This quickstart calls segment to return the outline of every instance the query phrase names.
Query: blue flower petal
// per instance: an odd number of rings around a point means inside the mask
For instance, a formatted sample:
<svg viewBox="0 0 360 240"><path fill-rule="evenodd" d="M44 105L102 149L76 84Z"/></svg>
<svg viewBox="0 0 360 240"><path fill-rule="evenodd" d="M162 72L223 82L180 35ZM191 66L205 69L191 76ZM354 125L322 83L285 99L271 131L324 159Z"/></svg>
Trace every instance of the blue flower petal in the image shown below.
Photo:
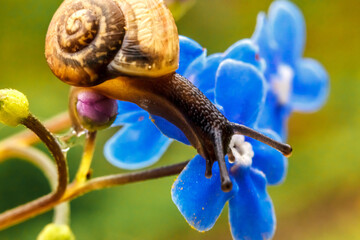
<svg viewBox="0 0 360 240"><path fill-rule="evenodd" d="M265 61L265 75L267 80L269 80L268 76L277 72L277 70L278 60L276 56L277 55L276 50L276 44L269 30L268 23L267 24L266 16L264 12L262 12L258 14L256 28L251 39L258 47L259 45L259 51L260 57L264 59Z"/></svg>
<svg viewBox="0 0 360 240"><path fill-rule="evenodd" d="M266 183L265 176L259 171L250 168L247 172L246 169L240 174L237 175L236 180L239 186L239 191L229 202L229 218L232 235L235 240L246 239L259 240L270 239L274 236L276 222L274 210L271 199L270 198L266 191Z"/></svg>
<svg viewBox="0 0 360 240"><path fill-rule="evenodd" d="M141 121L148 118L149 117L148 113L135 104L133 103L122 101L117 101L118 105L118 114L116 119L113 124L113 126L118 126L123 125L129 123L133 123Z"/></svg>
<svg viewBox="0 0 360 240"><path fill-rule="evenodd" d="M273 185L282 183L285 178L287 171L287 166L288 162L286 157L283 156L280 152L269 146L256 140L250 138L246 138L252 145L255 154L253 160L252 167L258 169L264 173L269 184ZM261 133L277 141L281 141L281 138L276 133L269 129L261 129L263 130L256 129Z"/></svg>
<svg viewBox="0 0 360 240"><path fill-rule="evenodd" d="M183 76L193 83L194 83L196 76L203 71L204 68L206 63L206 58L207 52L205 49L202 54L192 61L191 64L189 64Z"/></svg>
<svg viewBox="0 0 360 240"><path fill-rule="evenodd" d="M200 89L211 101L214 101L214 93L215 83L216 73L219 66L222 60L223 59L222 54L218 53L219 54L214 54L207 57L206 60L205 65L200 73L194 76L193 81L194 85Z"/></svg>
<svg viewBox="0 0 360 240"><path fill-rule="evenodd" d="M285 140L287 136L287 122L289 117L291 113L291 108L287 105L283 105L278 102L278 98L272 91L268 91L266 98L264 107L260 114L258 118L258 124L257 122L258 127L265 129L270 129L277 133L281 138L283 140Z"/></svg>
<svg viewBox="0 0 360 240"><path fill-rule="evenodd" d="M104 152L105 156L110 163L120 168L129 169L137 169L149 166L158 161L166 150L172 141L172 140L162 135L152 122L149 120L145 120L140 122L125 126L110 139L105 143Z"/></svg>
<svg viewBox="0 0 360 240"><path fill-rule="evenodd" d="M193 40L184 36L179 36L180 53L179 66L178 70L176 72L183 76L189 65L205 51L202 46Z"/></svg>
<svg viewBox="0 0 360 240"><path fill-rule="evenodd" d="M328 75L326 71L320 63L315 60L311 59L301 59L296 66L295 73L296 73L293 82L293 89L290 101L291 107L296 111L306 112L310 112L315 111L322 107L327 99L329 90L329 84Z"/></svg>
<svg viewBox="0 0 360 240"><path fill-rule="evenodd" d="M263 71L265 67L264 65L264 61L261 61L259 53L259 48L249 39L243 39L230 46L224 54L224 59L231 59L248 63L256 67L259 71Z"/></svg>
<svg viewBox="0 0 360 240"><path fill-rule="evenodd" d="M301 57L303 53L304 46L305 40L305 22L302 14L298 7L288 1L275 1L270 7L268 17L268 21L270 30L278 46L278 49L282 62L286 63L292 66L294 66L295 61Z"/></svg>
<svg viewBox="0 0 360 240"><path fill-rule="evenodd" d="M215 102L223 107L224 113L229 120L233 122L244 124L249 126L253 124L257 118L259 112L264 103L265 97L265 81L262 74L252 65L238 61L227 59L220 64L217 74L215 93Z"/></svg>
<svg viewBox="0 0 360 240"><path fill-rule="evenodd" d="M183 132L173 124L163 118L158 116L152 115L153 122L164 135L168 137L176 140L185 144L190 145L190 143Z"/></svg>
<svg viewBox="0 0 360 240"><path fill-rule="evenodd" d="M213 165L213 176L209 179L205 178L205 160L200 155L196 155L178 177L172 187L172 199L188 223L198 231L206 231L212 228L222 211L225 204L233 195L237 190L237 186L235 182L233 185L233 189L228 193L224 193L221 189L219 170L217 162Z"/></svg>

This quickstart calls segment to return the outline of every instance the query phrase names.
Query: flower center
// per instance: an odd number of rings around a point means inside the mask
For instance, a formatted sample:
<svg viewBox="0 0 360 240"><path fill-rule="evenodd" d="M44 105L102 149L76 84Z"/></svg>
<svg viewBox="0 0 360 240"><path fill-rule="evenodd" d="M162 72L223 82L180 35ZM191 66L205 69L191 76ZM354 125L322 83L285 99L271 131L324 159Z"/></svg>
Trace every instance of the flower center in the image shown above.
<svg viewBox="0 0 360 240"><path fill-rule="evenodd" d="M241 166L246 167L251 166L254 153L252 146L250 143L245 141L245 137L242 135L234 135L231 139L229 147L230 147L232 155L230 158L233 158L231 159L235 164L235 166Z"/></svg>
<svg viewBox="0 0 360 240"><path fill-rule="evenodd" d="M287 104L289 101L292 85L293 78L294 76L294 72L291 67L287 65L282 64L278 66L277 73L277 74L271 78L271 88L278 98L279 102L283 105Z"/></svg>

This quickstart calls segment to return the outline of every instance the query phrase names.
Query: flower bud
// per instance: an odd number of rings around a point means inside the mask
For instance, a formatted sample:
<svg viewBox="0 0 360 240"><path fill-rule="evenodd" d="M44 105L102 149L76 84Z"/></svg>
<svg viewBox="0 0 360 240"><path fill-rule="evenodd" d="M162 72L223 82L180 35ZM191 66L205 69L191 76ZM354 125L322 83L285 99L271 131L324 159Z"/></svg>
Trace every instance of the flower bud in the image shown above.
<svg viewBox="0 0 360 240"><path fill-rule="evenodd" d="M0 122L6 125L12 126L16 126L25 118L29 115L29 103L25 95L22 93L16 90L12 89L1 89L0 92Z"/></svg>
<svg viewBox="0 0 360 240"><path fill-rule="evenodd" d="M37 240L75 240L74 234L72 232L69 226L67 225L60 225L52 223L45 226L45 227L40 233L37 238Z"/></svg>
<svg viewBox="0 0 360 240"><path fill-rule="evenodd" d="M76 95L71 97L76 97L75 104L75 114L81 126L86 129L90 131L94 131L106 128L110 126L114 121L117 115L117 101L113 99L108 98L92 90L83 88L72 92Z"/></svg>

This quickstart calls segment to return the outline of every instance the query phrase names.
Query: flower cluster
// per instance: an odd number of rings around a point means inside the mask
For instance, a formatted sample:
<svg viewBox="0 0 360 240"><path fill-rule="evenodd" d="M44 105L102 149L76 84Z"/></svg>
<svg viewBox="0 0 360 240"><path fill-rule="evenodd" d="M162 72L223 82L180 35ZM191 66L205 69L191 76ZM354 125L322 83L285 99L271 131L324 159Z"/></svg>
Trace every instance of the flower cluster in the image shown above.
<svg viewBox="0 0 360 240"><path fill-rule="evenodd" d="M271 129L275 131L284 139L286 139L287 133L287 121L292 111L305 112L312 112L317 110L322 107L328 96L329 84L327 72L320 63L313 59L307 58L302 58L305 42L305 22L303 16L298 8L288 1L276 1L270 6L268 17L263 13L258 14L256 30L251 38L259 48L261 57L265 59L267 66L264 73L269 86L269 90L267 96L264 110L259 121L259 126Z"/></svg>
<svg viewBox="0 0 360 240"><path fill-rule="evenodd" d="M232 234L235 239L247 238L252 239L267 239L272 236L275 228L275 217L272 202L266 191L266 183L276 184L282 181L286 172L287 159L279 152L264 144L250 138L236 135L232 138L230 145L233 159L227 166L234 187L228 194L221 190L219 179L219 168L216 162L212 168L213 178L207 179L202 175L205 169L205 161L199 154L192 160L179 176L172 187L172 199L189 224L199 231L205 231L211 229L219 216L226 202L229 202L229 215ZM264 62L259 58L258 49L250 40L240 40L222 54L215 54L208 57L204 57L202 71L191 78L195 84L201 82L206 79L206 84L198 85L230 121L243 124L256 130L276 140L281 139L278 135L269 129L260 129L257 125L258 117L264 105L266 93L266 81L262 73ZM164 125L159 125L161 131Z"/></svg>
<svg viewBox="0 0 360 240"><path fill-rule="evenodd" d="M256 30L251 39L239 40L224 52L207 56L206 50L193 40L180 36L180 66L177 72L188 79L203 92L230 121L248 126L278 141L286 139L287 120L292 111L313 111L319 109L325 101L328 93L328 76L323 67L316 60L302 58L304 44L305 24L300 10L289 1L276 1L271 5L267 18L264 12L259 14ZM229 218L233 239L269 239L273 236L276 222L273 206L265 186L281 183L286 175L287 160L281 153L266 145L250 138L235 134L230 143L231 153L226 163L233 185L232 191L226 193L221 190L219 178L219 165L215 163L212 170L213 174L211 179L204 178L205 160L199 155L195 156L179 176L172 187L172 199L190 225L200 231L210 230L221 213L225 203L229 201ZM106 143L105 150L106 158L113 164L122 168L133 169L148 166L157 161L174 139L183 143L189 144L184 134L176 127L164 119L156 116L151 116L134 104L118 101L118 117L113 125L124 127Z"/></svg>

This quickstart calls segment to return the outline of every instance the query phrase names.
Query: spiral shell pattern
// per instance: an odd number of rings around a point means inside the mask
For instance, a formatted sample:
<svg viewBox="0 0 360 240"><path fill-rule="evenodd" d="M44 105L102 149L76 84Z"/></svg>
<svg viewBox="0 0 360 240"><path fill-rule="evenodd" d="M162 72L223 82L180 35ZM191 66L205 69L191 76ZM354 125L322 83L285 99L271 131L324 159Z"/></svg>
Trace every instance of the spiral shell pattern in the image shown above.
<svg viewBox="0 0 360 240"><path fill-rule="evenodd" d="M96 85L108 79L120 76L134 76L157 77L172 73L178 68L179 56L179 42L177 30L173 17L162 0L65 0L55 14L50 24L46 39L45 54L49 65L54 74L63 81L71 85L87 87Z"/></svg>
<svg viewBox="0 0 360 240"><path fill-rule="evenodd" d="M65 0L55 14L50 24L46 39L45 54L49 65L54 74L63 81L69 84L77 86L91 86L96 85L102 82L107 71L107 66L115 57L118 52L121 48L125 34L125 20L124 15L119 5L114 0Z"/></svg>
<svg viewBox="0 0 360 240"><path fill-rule="evenodd" d="M163 0L115 0L125 14L126 28L126 33L122 47L109 66L109 70L122 73L127 75L153 77L159 77L174 72L178 68L179 58L179 39L176 25L171 13L165 5Z"/></svg>

